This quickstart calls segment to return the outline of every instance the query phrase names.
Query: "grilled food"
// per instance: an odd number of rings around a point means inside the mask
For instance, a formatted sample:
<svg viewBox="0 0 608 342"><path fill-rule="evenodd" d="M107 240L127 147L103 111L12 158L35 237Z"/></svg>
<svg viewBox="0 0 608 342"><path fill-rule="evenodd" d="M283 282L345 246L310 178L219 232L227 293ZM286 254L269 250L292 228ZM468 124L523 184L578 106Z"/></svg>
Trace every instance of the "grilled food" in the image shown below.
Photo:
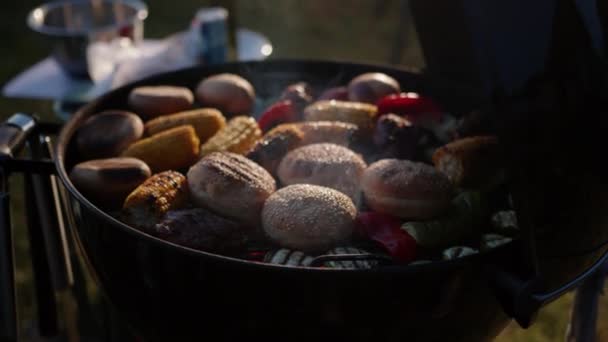
<svg viewBox="0 0 608 342"><path fill-rule="evenodd" d="M257 142L252 149L248 152L246 156L266 169L273 177L276 173L276 170L280 162L287 153L298 146L301 143L303 136L302 132L293 125L283 125L282 129L274 129L270 132L264 135L262 139Z"/></svg>
<svg viewBox="0 0 608 342"><path fill-rule="evenodd" d="M362 131L371 132L374 126L374 122L377 112L377 107L371 104L358 102L351 102L330 100L332 101L318 101L305 108L304 113L304 117L305 121L337 121L351 123L357 125Z"/></svg>
<svg viewBox="0 0 608 342"><path fill-rule="evenodd" d="M378 100L387 95L401 92L400 91L400 85L395 79L383 73L374 72L372 73L365 73L358 76L351 80L351 81L348 85L348 99L351 101L365 102L374 104L378 102Z"/></svg>
<svg viewBox="0 0 608 342"><path fill-rule="evenodd" d="M188 88L171 86L145 86L139 87L132 90L129 95L128 100L129 107L136 113L145 119L150 119L161 115L174 113L184 111L191 108L194 100L194 96Z"/></svg>
<svg viewBox="0 0 608 342"><path fill-rule="evenodd" d="M378 120L374 131L373 140L379 151L379 155L385 158L410 159L415 155L417 148L418 141L421 135L420 130L416 127L407 119L393 114L386 114L381 116Z"/></svg>
<svg viewBox="0 0 608 342"><path fill-rule="evenodd" d="M485 211L484 202L480 194L475 192L466 192L458 195L452 202L452 204L446 214L431 220L404 223L400 228L407 232L415 239L417 244L426 248L444 248L458 244L463 242L474 234L480 234L480 225L483 219L486 215Z"/></svg>
<svg viewBox="0 0 608 342"><path fill-rule="evenodd" d="M227 125L219 131L204 144L200 147L200 154L202 158L210 153L223 151L241 154L247 153L261 137L261 132L254 118L246 116L237 116L228 121Z"/></svg>
<svg viewBox="0 0 608 342"><path fill-rule="evenodd" d="M367 165L359 155L344 147L333 144L314 144L298 148L288 153L282 160L278 168L278 176L282 183L286 185L297 184L313 184L328 187L339 191L347 195L356 203L358 203L359 191L359 183L362 175Z"/></svg>
<svg viewBox="0 0 608 342"><path fill-rule="evenodd" d="M130 146L121 155L125 157L133 157L142 160L148 164L154 173L169 170L175 170L189 167L198 159L200 142L192 126L180 126L159 133L150 137L140 140Z"/></svg>
<svg viewBox="0 0 608 342"><path fill-rule="evenodd" d="M275 180L264 168L243 156L228 152L217 152L209 155L190 168L187 175L189 187L193 201L199 206L208 208L220 214L237 219L241 222L254 226L259 226L260 212L264 202L269 195L275 191L276 187Z"/></svg>
<svg viewBox="0 0 608 342"><path fill-rule="evenodd" d="M430 165L406 160L390 159L383 159L372 164L367 168L362 178L362 188L365 196L366 202L373 210L403 218L416 219L429 219L441 214L449 206L452 195L452 185L446 176L436 170Z"/></svg>
<svg viewBox="0 0 608 342"><path fill-rule="evenodd" d="M493 136L478 136L460 139L452 142L436 150L432 157L435 167L442 172L458 187L473 189L486 189L496 185L502 181L504 176L501 161L497 138Z"/></svg>
<svg viewBox="0 0 608 342"><path fill-rule="evenodd" d="M186 178L178 172L174 171L165 171L149 178L132 192L126 199L123 205L123 215L128 223L147 232L151 232L151 228L170 210L178 209L184 206L188 199L188 189Z"/></svg>
<svg viewBox="0 0 608 342"><path fill-rule="evenodd" d="M238 75L225 73L211 76L204 79L199 83L195 91L197 100L202 104L209 107L217 108L223 113L230 116L247 114L251 113L255 99L255 92L253 86L246 80Z"/></svg>
<svg viewBox="0 0 608 342"><path fill-rule="evenodd" d="M226 122L225 118L218 110L211 108L202 108L158 117L145 123L145 133L150 136L172 128L184 125L189 125L193 127L201 143L205 142L212 136L225 126Z"/></svg>
<svg viewBox="0 0 608 342"><path fill-rule="evenodd" d="M359 130L357 125L350 123L335 121L314 121L312 122L302 122L294 124L303 132L302 145L306 145L318 143L331 143L348 147L352 143L358 138Z"/></svg>
<svg viewBox="0 0 608 342"><path fill-rule="evenodd" d="M349 239L352 235L357 209L349 197L338 191L329 188L307 184L289 185L277 191L267 199L262 212L262 219L263 229L270 239L282 247L299 250L308 253L317 253L325 251Z"/></svg>
<svg viewBox="0 0 608 342"><path fill-rule="evenodd" d="M143 161L133 158L109 158L103 159L91 160L77 164L70 172L70 179L79 191L94 203L111 208L120 208L126 196L149 177L151 176L151 170Z"/></svg>
<svg viewBox="0 0 608 342"><path fill-rule="evenodd" d="M240 223L218 215L206 209L200 208L194 208L192 209L186 209L169 211L162 220L153 227L152 233L156 236L167 241L188 247L208 252L221 253L227 254L237 252L245 249L247 241L247 236L246 231Z"/></svg>
<svg viewBox="0 0 608 342"><path fill-rule="evenodd" d="M78 129L76 140L77 147L80 154L86 159L96 159L114 157L118 155L131 144L137 140L143 135L144 127L142 120L136 115L131 112L116 110L102 112L91 117Z"/></svg>

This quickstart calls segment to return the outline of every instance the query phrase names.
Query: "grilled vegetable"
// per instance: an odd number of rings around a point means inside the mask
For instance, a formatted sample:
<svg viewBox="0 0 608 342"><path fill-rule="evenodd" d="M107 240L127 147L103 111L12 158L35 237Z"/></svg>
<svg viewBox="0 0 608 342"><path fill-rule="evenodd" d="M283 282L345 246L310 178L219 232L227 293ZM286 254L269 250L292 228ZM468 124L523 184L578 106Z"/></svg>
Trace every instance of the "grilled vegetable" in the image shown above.
<svg viewBox="0 0 608 342"><path fill-rule="evenodd" d="M308 106L304 111L304 117L305 121L338 121L356 124L361 129L365 131L371 131L373 128L374 120L377 113L377 106L366 103L356 102L337 101L334 100L330 101L318 101Z"/></svg>
<svg viewBox="0 0 608 342"><path fill-rule="evenodd" d="M133 157L144 161L151 169L153 173L169 170L179 169L188 167L194 163L198 158L200 142L192 126L179 126L138 141L128 147L122 154L123 157Z"/></svg>
<svg viewBox="0 0 608 342"><path fill-rule="evenodd" d="M356 224L358 233L375 242L388 252L396 261L403 263L408 263L414 260L416 256L416 242L409 233L401 229L399 220L391 216L385 214L374 212L362 212L357 215Z"/></svg>
<svg viewBox="0 0 608 342"><path fill-rule="evenodd" d="M427 97L416 93L409 92L407 93L395 94L389 95L379 100L377 104L379 114L384 114L391 113L406 117L409 120L415 124L419 124L423 125L440 122L442 118L442 110L434 101Z"/></svg>
<svg viewBox="0 0 608 342"><path fill-rule="evenodd" d="M297 120L297 114L295 108L291 100L284 100L274 104L267 109L262 115L259 120L259 127L263 132L267 132L276 126L282 124L292 122Z"/></svg>
<svg viewBox="0 0 608 342"><path fill-rule="evenodd" d="M462 193L453 200L452 207L447 215L439 219L429 221L411 222L404 223L401 228L408 232L416 241L419 245L429 248L440 248L456 244L460 242L466 237L474 233L476 228L483 217L485 211L481 197L478 193L469 192L467 193Z"/></svg>
<svg viewBox="0 0 608 342"><path fill-rule="evenodd" d="M201 147L200 155L203 157L213 152L227 151L240 154L244 154L249 151L261 136L261 132L257 123L254 118L246 116L237 116L228 121L227 125L218 132L205 143Z"/></svg>
<svg viewBox="0 0 608 342"><path fill-rule="evenodd" d="M226 120L219 110L211 108L202 108L158 117L145 123L145 130L148 135L153 135L172 128L184 125L191 125L194 129L201 143L205 142L212 136L225 126Z"/></svg>
<svg viewBox="0 0 608 342"><path fill-rule="evenodd" d="M498 184L503 180L504 176L498 145L498 141L496 137L492 136L479 136L461 139L454 141L436 150L433 156L433 162L436 168L448 176L453 183L459 187L471 189L488 189Z"/></svg>
<svg viewBox="0 0 608 342"><path fill-rule="evenodd" d="M274 175L276 174L276 170L280 162L287 153L298 146L301 143L303 135L301 131L294 125L281 125L280 129L274 129L270 132L264 135L247 154L247 158L251 159L266 169L270 174Z"/></svg>
<svg viewBox="0 0 608 342"><path fill-rule="evenodd" d="M123 206L123 214L126 221L130 224L149 232L152 226L156 224L169 210L180 209L186 203L188 196L188 185L186 181L186 177L178 172L172 171L165 171L149 178L132 192L126 199Z"/></svg>

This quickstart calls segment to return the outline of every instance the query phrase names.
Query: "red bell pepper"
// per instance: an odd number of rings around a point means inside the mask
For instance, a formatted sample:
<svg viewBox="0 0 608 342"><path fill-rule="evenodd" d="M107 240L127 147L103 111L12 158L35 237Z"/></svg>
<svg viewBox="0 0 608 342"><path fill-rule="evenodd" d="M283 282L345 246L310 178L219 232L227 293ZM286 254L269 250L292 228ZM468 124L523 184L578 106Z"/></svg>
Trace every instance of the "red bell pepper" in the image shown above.
<svg viewBox="0 0 608 342"><path fill-rule="evenodd" d="M393 113L405 117L414 123L416 123L430 119L433 121L441 122L443 110L432 100L429 97L423 96L417 93L410 92L408 93L393 94L385 96L377 102L378 111L378 115Z"/></svg>
<svg viewBox="0 0 608 342"><path fill-rule="evenodd" d="M274 127L280 124L292 122L297 121L298 117L298 114L291 100L284 100L276 103L271 106L263 113L258 121L260 128L263 132L267 132Z"/></svg>
<svg viewBox="0 0 608 342"><path fill-rule="evenodd" d="M374 212L362 212L358 214L356 221L356 228L358 233L377 243L382 247L398 262L407 264L414 260L416 256L416 251L417 245L415 240L411 235L401 228L401 222L396 218L385 214Z"/></svg>

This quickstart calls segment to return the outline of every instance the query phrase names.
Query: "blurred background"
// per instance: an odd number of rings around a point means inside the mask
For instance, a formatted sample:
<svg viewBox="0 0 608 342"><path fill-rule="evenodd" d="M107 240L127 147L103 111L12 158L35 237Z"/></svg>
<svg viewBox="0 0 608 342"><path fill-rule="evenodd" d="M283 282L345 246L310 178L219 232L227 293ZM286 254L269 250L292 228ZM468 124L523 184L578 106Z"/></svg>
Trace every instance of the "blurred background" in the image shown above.
<svg viewBox="0 0 608 342"><path fill-rule="evenodd" d="M395 64L412 69L424 69L424 60L407 7L399 0L306 0L242 0L220 1L186 0L172 1L149 0L147 4L149 9L149 16L145 22L145 38L162 38L187 29L198 8L217 4L229 9L232 23L237 26L257 31L265 35L273 45L272 58L306 58L344 60L382 64ZM19 73L47 56L50 51L50 44L39 35L29 30L25 22L26 14L42 1L21 0L17 1L3 1L0 5L0 30L5 46L0 57L0 86L4 84ZM572 300L572 293L543 309L536 325L526 331L511 323L497 341L563 341ZM21 329L26 330L32 325L31 318L35 309L32 296L31 279L27 257L28 245L22 222L19 218L22 198L18 194L13 203L15 230L17 236L18 290ZM44 119L60 121L53 113L52 101L20 99L0 97L0 116L2 120L17 111L37 114ZM608 297L604 296L600 305L600 318L598 322L598 341L608 341ZM13 182L20 183L20 178L14 177ZM20 188L19 184L14 184L14 188ZM44 86L53 87L53 83Z"/></svg>

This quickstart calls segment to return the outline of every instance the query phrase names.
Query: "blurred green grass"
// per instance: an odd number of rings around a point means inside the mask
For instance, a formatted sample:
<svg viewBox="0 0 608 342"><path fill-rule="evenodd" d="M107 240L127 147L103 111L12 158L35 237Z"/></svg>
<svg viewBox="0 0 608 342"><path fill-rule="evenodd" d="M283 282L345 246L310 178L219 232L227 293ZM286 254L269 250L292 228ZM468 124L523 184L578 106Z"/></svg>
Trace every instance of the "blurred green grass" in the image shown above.
<svg viewBox="0 0 608 342"><path fill-rule="evenodd" d="M253 0L213 1L191 0L169 1L152 0L148 2L150 15L146 22L146 37L160 38L187 28L192 17L199 7L215 4L231 7L237 25L260 31L269 37L274 46L274 57L320 58L388 64L400 20L410 20L407 16L399 18L399 0L336 0L332 1L312 0L305 1L291 0ZM4 49L0 56L0 84L4 84L19 72L48 55L50 47L40 36L28 30L25 24L26 13L41 1L22 0L18 1L3 1L0 5L0 31L3 37ZM498 342L515 341L538 342L563 341L573 295L569 294L545 308L534 326L524 331L512 323L498 338ZM54 120L51 102L0 98L0 118L4 119L14 112L19 111L39 114L44 119ZM20 269L28 269L27 251L28 247L22 216L22 195L16 191L13 205L15 222L17 263ZM26 321L35 309L31 293L31 273L25 271L17 275L20 307L25 308L20 317ZM416 43L414 30L408 30L400 64L412 67L422 67L424 63L420 49ZM604 296L600 305L600 317L598 331L598 341L608 341L608 299ZM11 184L15 190L21 187L20 179L15 178Z"/></svg>

